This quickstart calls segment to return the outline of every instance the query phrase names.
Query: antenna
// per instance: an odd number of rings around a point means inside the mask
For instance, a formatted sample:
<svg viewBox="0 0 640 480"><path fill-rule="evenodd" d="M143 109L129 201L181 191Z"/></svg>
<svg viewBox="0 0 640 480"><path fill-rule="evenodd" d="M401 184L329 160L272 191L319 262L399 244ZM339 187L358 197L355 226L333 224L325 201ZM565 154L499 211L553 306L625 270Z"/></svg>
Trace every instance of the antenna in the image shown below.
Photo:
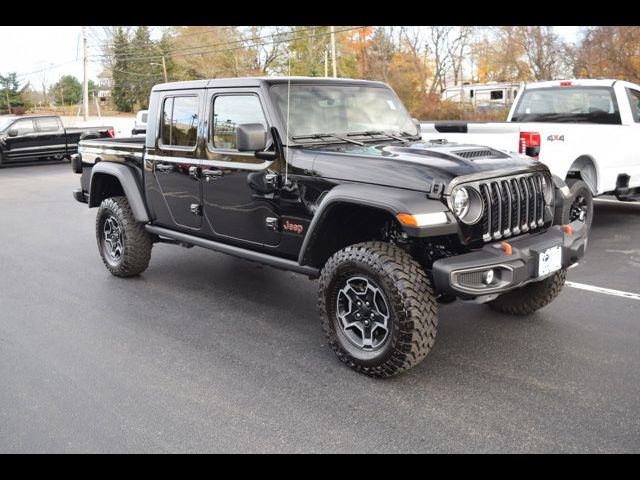
<svg viewBox="0 0 640 480"><path fill-rule="evenodd" d="M288 184L288 169L289 147L289 135L290 101L290 95L291 73L291 53L289 49L288 54L288 67L287 106L287 111L285 131L286 144L285 163L285 178L284 182L285 188Z"/></svg>

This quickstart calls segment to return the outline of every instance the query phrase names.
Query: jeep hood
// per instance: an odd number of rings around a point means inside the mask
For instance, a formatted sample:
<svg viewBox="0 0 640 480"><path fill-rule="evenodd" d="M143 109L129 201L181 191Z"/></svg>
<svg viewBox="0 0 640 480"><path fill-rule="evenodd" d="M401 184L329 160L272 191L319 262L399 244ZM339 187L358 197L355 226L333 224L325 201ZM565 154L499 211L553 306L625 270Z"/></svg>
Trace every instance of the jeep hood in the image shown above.
<svg viewBox="0 0 640 480"><path fill-rule="evenodd" d="M539 169L541 164L529 157L516 153L508 153L485 146L451 143L433 143L420 141L407 144L401 142L373 144L368 143L364 146L336 144L305 149L305 153L314 155L312 166L314 173L323 177L344 181L368 183L429 192L434 183L441 184L445 187L456 177L486 173L488 178L505 174L505 170L523 171Z"/></svg>

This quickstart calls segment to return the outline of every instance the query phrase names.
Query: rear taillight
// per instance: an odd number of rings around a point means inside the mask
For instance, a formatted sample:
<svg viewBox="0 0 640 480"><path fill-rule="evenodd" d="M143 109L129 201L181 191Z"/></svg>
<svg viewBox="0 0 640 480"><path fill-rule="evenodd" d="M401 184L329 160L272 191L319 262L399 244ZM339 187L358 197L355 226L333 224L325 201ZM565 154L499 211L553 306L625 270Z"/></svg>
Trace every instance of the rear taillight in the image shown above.
<svg viewBox="0 0 640 480"><path fill-rule="evenodd" d="M108 136L112 138L116 137L115 136L115 130L113 129L108 129L107 132Z"/></svg>
<svg viewBox="0 0 640 480"><path fill-rule="evenodd" d="M520 132L519 153L527 155L535 159L538 159L540 151L541 141L541 135L537 132Z"/></svg>
<svg viewBox="0 0 640 480"><path fill-rule="evenodd" d="M560 86L571 86L572 84L572 82L570 81L561 81L560 84Z"/></svg>

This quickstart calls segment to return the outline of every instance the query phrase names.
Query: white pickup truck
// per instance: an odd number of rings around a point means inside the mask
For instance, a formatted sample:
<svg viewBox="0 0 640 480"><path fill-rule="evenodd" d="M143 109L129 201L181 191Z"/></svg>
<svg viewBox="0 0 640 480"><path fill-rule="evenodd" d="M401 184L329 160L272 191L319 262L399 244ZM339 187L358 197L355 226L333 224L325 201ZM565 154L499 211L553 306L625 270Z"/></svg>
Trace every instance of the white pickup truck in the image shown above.
<svg viewBox="0 0 640 480"><path fill-rule="evenodd" d="M421 122L423 139L485 145L498 149L523 153L538 159L549 167L552 173L571 184L587 184L591 195L614 194L620 200L640 200L640 150L637 145L640 138L640 86L629 82L609 79L587 80L574 79L526 84L520 90L511 109L506 122L473 122L455 121Z"/></svg>

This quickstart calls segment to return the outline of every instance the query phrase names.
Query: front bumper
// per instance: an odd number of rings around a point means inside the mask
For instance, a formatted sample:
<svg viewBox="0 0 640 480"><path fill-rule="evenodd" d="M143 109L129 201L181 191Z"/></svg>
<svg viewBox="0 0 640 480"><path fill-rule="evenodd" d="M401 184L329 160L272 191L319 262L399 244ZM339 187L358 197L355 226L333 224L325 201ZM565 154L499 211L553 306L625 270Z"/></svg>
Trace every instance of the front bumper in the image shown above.
<svg viewBox="0 0 640 480"><path fill-rule="evenodd" d="M463 299L471 299L487 296L495 296L531 282L542 280L550 275L541 277L537 276L539 253L555 246L561 246L562 256L562 268L566 268L575 263L584 255L587 243L587 228L583 222L575 221L570 224L572 234L566 233L560 225L554 226L544 232L511 239L508 242L512 250L511 254L506 253L500 242L489 244L478 251L435 261L433 265L433 279L436 290L453 294ZM484 284L483 273L492 269L496 277L492 283Z"/></svg>

